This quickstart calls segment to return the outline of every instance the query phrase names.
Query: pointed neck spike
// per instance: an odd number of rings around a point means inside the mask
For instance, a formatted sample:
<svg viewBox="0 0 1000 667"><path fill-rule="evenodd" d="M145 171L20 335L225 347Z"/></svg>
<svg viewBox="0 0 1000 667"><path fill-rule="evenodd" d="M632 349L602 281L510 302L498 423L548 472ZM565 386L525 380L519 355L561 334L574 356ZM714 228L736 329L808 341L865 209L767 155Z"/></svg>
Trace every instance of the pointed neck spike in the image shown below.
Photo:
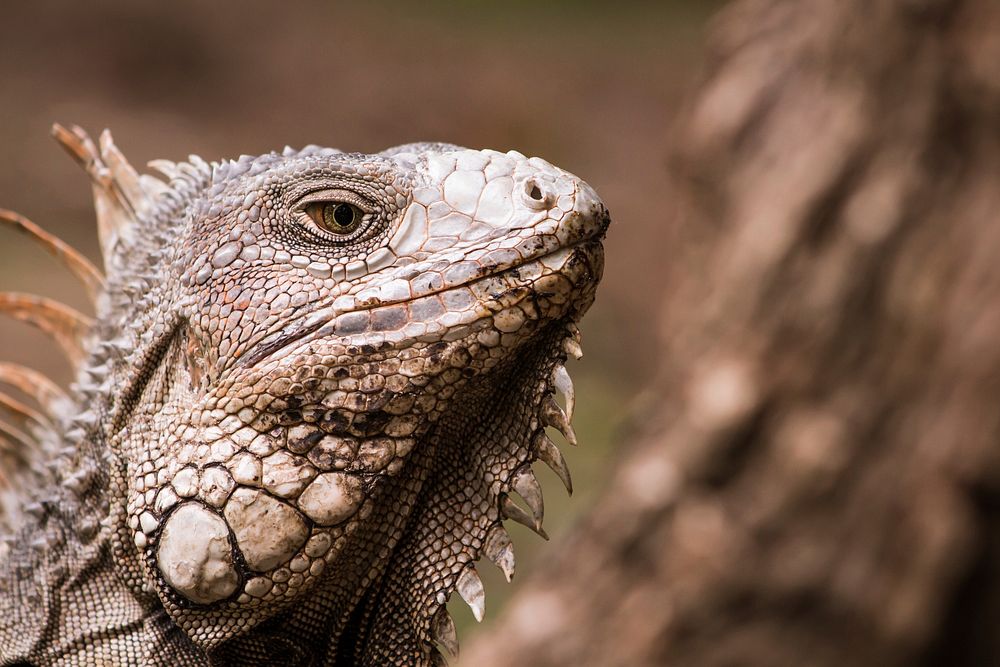
<svg viewBox="0 0 1000 667"><path fill-rule="evenodd" d="M477 622L482 622L485 614L485 591L481 580L474 566L470 564L460 574L456 585L456 589L461 597L469 606Z"/></svg>
<svg viewBox="0 0 1000 667"><path fill-rule="evenodd" d="M560 478L567 491L571 496L573 492L572 480L570 471L560 450L543 432L538 437L535 444L535 452L539 460L545 463Z"/></svg>
<svg viewBox="0 0 1000 667"><path fill-rule="evenodd" d="M515 571L516 562L512 542L509 535L502 525L498 523L488 534L484 544L483 553L494 563L499 567L508 583L512 581Z"/></svg>
<svg viewBox="0 0 1000 667"><path fill-rule="evenodd" d="M511 482L511 486L524 500L531 511L536 529L541 527L544 515L544 502L541 488L529 465L525 465L515 473Z"/></svg>
<svg viewBox="0 0 1000 667"><path fill-rule="evenodd" d="M540 523L536 522L535 517L516 504L508 495L502 494L500 500L500 508L503 516L523 525L537 534L544 539L548 541L549 537Z"/></svg>
<svg viewBox="0 0 1000 667"><path fill-rule="evenodd" d="M554 368L552 377L553 383L557 391L564 396L566 404L566 411L567 419L571 421L575 411L575 389L571 378L567 370L564 365L559 364Z"/></svg>

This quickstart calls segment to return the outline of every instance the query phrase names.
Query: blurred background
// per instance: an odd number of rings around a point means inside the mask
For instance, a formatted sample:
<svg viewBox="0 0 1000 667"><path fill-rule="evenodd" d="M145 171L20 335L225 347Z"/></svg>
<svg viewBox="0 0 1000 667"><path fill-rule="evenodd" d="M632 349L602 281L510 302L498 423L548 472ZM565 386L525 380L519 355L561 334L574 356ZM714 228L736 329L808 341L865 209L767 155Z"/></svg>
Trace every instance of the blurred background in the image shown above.
<svg viewBox="0 0 1000 667"><path fill-rule="evenodd" d="M480 2L460 1L340 3L243 1L139 3L101 1L6 3L0 28L0 204L22 214L99 260L88 179L48 135L52 122L79 124L95 136L110 127L120 148L138 169L150 159L184 160L190 152L210 160L315 144L371 153L399 143L430 139L537 155L588 180L604 198L615 220L607 241L607 271L597 303L583 324L585 358L569 368L577 384L579 449L565 452L578 490L570 501L548 469L538 471L546 490L547 529L556 541L597 496L633 399L655 369L656 304L665 288L665 250L671 245L666 169L670 123L699 70L705 23L719 2L692 0L611 3L586 0ZM0 286L53 297L88 312L83 291L57 264L12 231L0 237ZM26 326L0 320L3 357L41 369L59 381L68 382L68 370L53 346ZM518 576L512 588L489 564L480 569L487 578L487 628L510 593L545 555L544 542L516 524L512 528L518 555ZM453 600L452 609L463 643L477 630L468 609Z"/></svg>

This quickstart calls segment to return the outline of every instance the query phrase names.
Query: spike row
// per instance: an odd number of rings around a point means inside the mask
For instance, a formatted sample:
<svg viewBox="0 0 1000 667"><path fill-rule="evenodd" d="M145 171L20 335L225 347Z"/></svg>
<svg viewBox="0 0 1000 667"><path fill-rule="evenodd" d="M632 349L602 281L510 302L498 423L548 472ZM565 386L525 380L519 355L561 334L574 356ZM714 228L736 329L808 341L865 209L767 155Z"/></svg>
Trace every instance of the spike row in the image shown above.
<svg viewBox="0 0 1000 667"><path fill-rule="evenodd" d="M510 488L524 499L530 513L512 501L508 494L502 493L499 500L502 517L521 523L547 540L548 536L543 529L544 505L541 488L528 462L518 469L510 479ZM545 424L558 429L572 446L578 443L570 422L575 409L575 393L572 381L564 365L558 364L553 370L551 381L553 388L564 396L566 404L565 412L549 394L542 404L542 418ZM482 553L500 568L508 582L512 580L515 569L515 558L512 541L502 523L497 523L487 535ZM470 608L477 621L482 622L485 612L485 590L474 564L469 564L458 577L455 589ZM573 490L571 476L565 460L557 447L541 429L534 442L534 456L548 465L562 481L570 495ZM433 620L431 629L434 640L454 658L458 658L459 648L454 623L445 606L447 596L438 592L437 602L441 605ZM578 359L582 356L579 330L573 323L567 329L570 335L563 343L564 352ZM430 654L432 665L447 665L447 659L433 646Z"/></svg>
<svg viewBox="0 0 1000 667"><path fill-rule="evenodd" d="M543 527L544 503L542 489L528 463L519 468L510 479L510 488L524 499L530 513L517 504L505 493L501 494L499 501L501 514L504 518L513 520L527 527L544 539L549 539ZM502 570L509 583L513 575L514 567L514 555L512 543L502 525L498 525L487 537L483 552ZM567 465L559 450L542 429L535 438L534 453L537 460L541 460L553 470L563 483L568 493L572 494L572 479ZM558 429L573 446L577 444L576 436L569 422L569 416L549 394L542 405L542 418L545 423ZM565 397L568 411L572 413L575 408L575 394L571 379L563 364L557 364L553 370L551 383ZM578 340L579 330L572 326L568 340Z"/></svg>
<svg viewBox="0 0 1000 667"><path fill-rule="evenodd" d="M575 412L575 391L572 380L564 364L558 362L552 371L551 386L564 397L566 409L561 408L551 394L542 402L541 417L545 426L550 426L558 430L573 447L578 444L577 436L570 422ZM535 437L533 450L536 460L541 460L559 477L570 496L574 492L570 471L560 450L542 429ZM573 324L566 327L571 336L565 340L579 340L579 329Z"/></svg>
<svg viewBox="0 0 1000 667"><path fill-rule="evenodd" d="M77 126L72 126L68 129L56 123L52 128L52 135L91 178L96 209L98 213L98 234L105 266L111 266L118 244L131 245L138 234L136 223L154 210L157 200L170 192L170 188L160 180L150 176L138 174L114 143L112 136L108 130L103 130L97 147L86 132Z"/></svg>
<svg viewBox="0 0 1000 667"><path fill-rule="evenodd" d="M522 524L546 540L550 539L542 526L544 507L541 488L529 465L525 465L516 472L511 481L511 488L523 498L530 509L530 513L521 508L506 494L500 495L500 508L502 516ZM512 581L516 563L512 541L502 523L497 523L488 534L483 549L483 554L501 570L508 582ZM456 589L465 602L470 606L477 621L481 621L485 612L485 592L475 567L471 565L460 576ZM550 464L572 494L572 485L568 470L556 446L543 433L539 436L544 444L538 449L540 459Z"/></svg>

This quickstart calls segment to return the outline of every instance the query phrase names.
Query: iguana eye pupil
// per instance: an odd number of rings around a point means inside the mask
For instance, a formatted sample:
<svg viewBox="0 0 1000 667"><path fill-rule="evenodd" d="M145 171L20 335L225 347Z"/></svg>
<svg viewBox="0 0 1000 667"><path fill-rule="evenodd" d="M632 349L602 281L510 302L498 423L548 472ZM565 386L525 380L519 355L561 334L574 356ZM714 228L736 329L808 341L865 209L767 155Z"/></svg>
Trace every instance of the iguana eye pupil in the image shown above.
<svg viewBox="0 0 1000 667"><path fill-rule="evenodd" d="M326 203L323 209L323 218L326 225L330 230L336 233L344 233L352 230L355 223L360 217L354 206L344 203Z"/></svg>
<svg viewBox="0 0 1000 667"><path fill-rule="evenodd" d="M303 210L321 230L340 236L348 236L357 230L364 221L365 212L356 205L342 201L319 201L308 204Z"/></svg>

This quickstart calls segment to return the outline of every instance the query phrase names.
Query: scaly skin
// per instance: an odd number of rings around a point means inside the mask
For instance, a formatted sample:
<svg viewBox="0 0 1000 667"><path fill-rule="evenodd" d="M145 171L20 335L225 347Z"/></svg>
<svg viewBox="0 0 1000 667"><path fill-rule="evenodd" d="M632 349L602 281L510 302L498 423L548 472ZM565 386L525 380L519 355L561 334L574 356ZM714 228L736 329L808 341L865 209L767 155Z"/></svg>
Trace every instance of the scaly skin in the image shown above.
<svg viewBox="0 0 1000 667"><path fill-rule="evenodd" d="M95 178L101 227L107 277L71 408L52 434L38 436L45 448L61 447L61 459L37 478L52 477L0 554L0 656L2 664L66 664L249 665L253 664L426 665L444 661L434 644L455 649L454 628L443 605L456 587L479 616L483 593L473 563L484 554L511 572L514 558L502 521L511 517L541 531L541 496L529 465L539 457L569 477L544 428L554 426L573 440L566 413L551 398L557 388L573 397L563 361L578 352L576 323L592 302L602 270L607 211L589 185L537 158L437 144L412 144L369 156L313 147L210 165L196 158L183 165L159 163L170 185L130 173L108 137L98 154L81 134L64 140ZM354 230L327 215L347 203ZM528 512L508 498L514 490L527 502Z"/></svg>

